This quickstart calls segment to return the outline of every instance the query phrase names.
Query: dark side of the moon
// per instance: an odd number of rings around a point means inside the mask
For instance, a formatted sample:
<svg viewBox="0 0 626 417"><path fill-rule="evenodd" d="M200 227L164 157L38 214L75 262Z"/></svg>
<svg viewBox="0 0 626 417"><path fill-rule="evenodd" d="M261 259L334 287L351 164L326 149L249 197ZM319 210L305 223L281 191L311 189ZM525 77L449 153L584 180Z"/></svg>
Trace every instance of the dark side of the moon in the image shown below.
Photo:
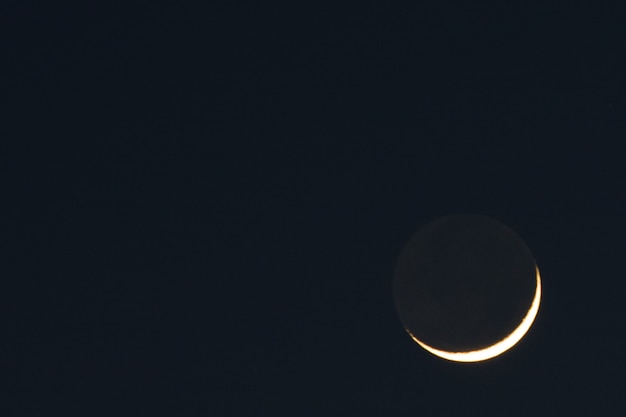
<svg viewBox="0 0 626 417"><path fill-rule="evenodd" d="M519 325L529 310L536 288L536 265L533 257L523 241L507 226L487 216L460 215L443 217L428 224L415 234L400 254L396 264L393 289L396 308L402 322L407 331L424 343L437 349L455 352L476 350L487 347L505 338Z"/></svg>

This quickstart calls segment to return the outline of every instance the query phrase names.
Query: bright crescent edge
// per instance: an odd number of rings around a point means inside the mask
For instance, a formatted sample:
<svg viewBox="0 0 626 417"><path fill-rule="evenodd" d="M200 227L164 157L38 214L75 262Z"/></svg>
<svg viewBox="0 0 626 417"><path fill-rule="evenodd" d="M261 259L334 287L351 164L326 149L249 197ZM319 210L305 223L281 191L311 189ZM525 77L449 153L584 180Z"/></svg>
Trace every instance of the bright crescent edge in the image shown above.
<svg viewBox="0 0 626 417"><path fill-rule="evenodd" d="M507 351L519 342L526 334L532 325L538 313L541 299L541 282L539 269L536 265L536 289L533 301L526 315L518 327L510 334L500 341L488 347L479 350L463 352L452 352L436 349L426 344L421 341L407 330L412 339L423 348L432 354L447 360L459 362L478 362L487 360L495 357Z"/></svg>

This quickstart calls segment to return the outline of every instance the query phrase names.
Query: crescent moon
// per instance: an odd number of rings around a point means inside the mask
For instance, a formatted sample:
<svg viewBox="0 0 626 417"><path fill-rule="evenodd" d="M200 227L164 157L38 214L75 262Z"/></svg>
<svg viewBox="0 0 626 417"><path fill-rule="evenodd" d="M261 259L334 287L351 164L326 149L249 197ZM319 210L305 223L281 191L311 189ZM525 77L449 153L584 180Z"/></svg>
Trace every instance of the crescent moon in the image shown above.
<svg viewBox="0 0 626 417"><path fill-rule="evenodd" d="M527 333L534 321L538 313L541 299L541 280L538 267L536 267L536 288L532 303L528 311L518 327L503 339L488 347L478 350L462 352L451 352L437 349L430 346L421 341L407 330L412 339L428 352L444 359L457 362L478 362L490 359L502 354L517 344Z"/></svg>

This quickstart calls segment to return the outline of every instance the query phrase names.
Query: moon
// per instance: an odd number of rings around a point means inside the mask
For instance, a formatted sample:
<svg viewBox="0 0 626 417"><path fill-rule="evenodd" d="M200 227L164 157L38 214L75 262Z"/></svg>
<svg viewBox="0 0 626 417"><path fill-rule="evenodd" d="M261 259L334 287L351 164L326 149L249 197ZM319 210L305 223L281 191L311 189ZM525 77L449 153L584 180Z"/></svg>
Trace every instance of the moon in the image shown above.
<svg viewBox="0 0 626 417"><path fill-rule="evenodd" d="M489 216L473 215L453 215L439 218L429 223L413 235L398 257L393 280L393 293L396 310L406 331L415 342L433 355L455 362L476 362L488 360L502 354L517 344L530 329L538 313L541 300L541 279L539 269L530 251L520 237L507 226Z"/></svg>

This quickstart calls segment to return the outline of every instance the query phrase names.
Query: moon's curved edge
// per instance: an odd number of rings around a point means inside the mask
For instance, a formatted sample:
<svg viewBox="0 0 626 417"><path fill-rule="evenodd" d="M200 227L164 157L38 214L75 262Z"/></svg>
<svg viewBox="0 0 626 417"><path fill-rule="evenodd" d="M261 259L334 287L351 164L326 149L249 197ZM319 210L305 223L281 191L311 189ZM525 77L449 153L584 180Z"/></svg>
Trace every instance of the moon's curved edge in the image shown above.
<svg viewBox="0 0 626 417"><path fill-rule="evenodd" d="M451 352L437 349L430 346L421 341L416 337L407 329L407 331L413 340L426 350L432 354L447 360L459 362L478 362L487 360L495 357L507 351L520 341L526 334L532 325L538 313L541 299L541 280L538 267L536 265L536 291L531 305L526 315L517 328L502 340L488 347L479 350L463 352Z"/></svg>

